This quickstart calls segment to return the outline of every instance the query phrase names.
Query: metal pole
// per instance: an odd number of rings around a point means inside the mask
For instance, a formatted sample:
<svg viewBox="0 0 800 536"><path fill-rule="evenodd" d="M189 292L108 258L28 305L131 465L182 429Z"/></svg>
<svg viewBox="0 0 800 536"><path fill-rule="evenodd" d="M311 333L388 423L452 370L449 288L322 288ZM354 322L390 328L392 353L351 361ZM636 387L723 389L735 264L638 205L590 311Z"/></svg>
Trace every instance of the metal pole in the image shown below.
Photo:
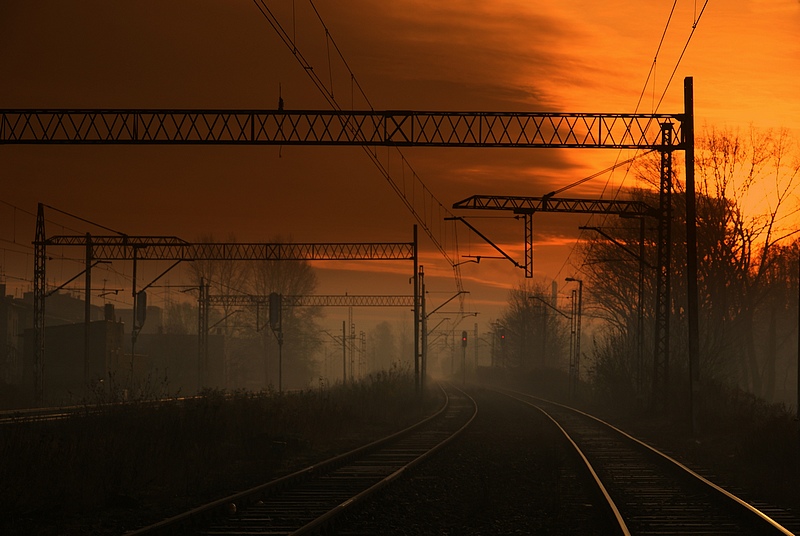
<svg viewBox="0 0 800 536"><path fill-rule="evenodd" d="M580 378L580 361L581 357L580 352L581 327L582 305L582 296L583 280L569 277L568 277L564 279L569 282L577 282L579 285L578 291L577 306L575 304L575 292L573 289L573 312L577 309L577 318L574 323L575 341L574 372L576 391Z"/></svg>
<svg viewBox="0 0 800 536"><path fill-rule="evenodd" d="M346 344L347 337L346 328L346 323L344 319L342 322L342 357L343 377L342 375L343 381L343 385L346 385L347 381L346 370L346 357L347 359Z"/></svg>
<svg viewBox="0 0 800 536"><path fill-rule="evenodd" d="M355 383L355 357L356 353L355 330L354 324L352 321L352 314L349 318L350 332L349 336L350 346L350 379L351 383ZM352 308L350 310L352 313Z"/></svg>
<svg viewBox="0 0 800 536"><path fill-rule="evenodd" d="M466 345L462 346L462 386L465 386L466 382Z"/></svg>
<svg viewBox="0 0 800 536"><path fill-rule="evenodd" d="M533 264L534 261L533 256L533 213L527 213L523 215L525 230L525 278L533 278L533 271L534 273Z"/></svg>
<svg viewBox="0 0 800 536"><path fill-rule="evenodd" d="M424 391L427 371L427 352L428 354L427 345L428 341L426 303L426 296L423 266L419 266L420 295L421 341L421 367L420 384L423 391Z"/></svg>
<svg viewBox="0 0 800 536"><path fill-rule="evenodd" d="M279 358L279 394L282 394L282 355L283 335L282 331L279 331L278 334Z"/></svg>
<svg viewBox="0 0 800 536"><path fill-rule="evenodd" d="M204 388L209 386L209 347L210 323L210 282L206 283L204 298L205 299L204 316L204 320L205 330L203 334L203 369L203 382L202 387Z"/></svg>
<svg viewBox="0 0 800 536"><path fill-rule="evenodd" d="M642 216L640 219L640 237L639 260L638 311L637 336L637 347L638 351L637 368L637 389L640 395L643 393L644 365L644 284L645 254L645 220Z"/></svg>
<svg viewBox="0 0 800 536"><path fill-rule="evenodd" d="M580 349L581 343L581 329L582 307L582 293L583 281L578 279L579 286L578 297L576 336L576 356L575 360L576 374L576 388L580 382L580 367L581 353Z"/></svg>
<svg viewBox="0 0 800 536"><path fill-rule="evenodd" d="M569 367L569 395L571 399L574 396L575 386L575 343L576 323L577 291L573 289L571 293L570 332L570 344Z"/></svg>
<svg viewBox="0 0 800 536"><path fill-rule="evenodd" d="M476 373L475 376L477 378L478 354L478 340L479 335L478 330L478 324L474 322L474 333L473 338L475 342L474 347L474 358L473 371Z"/></svg>
<svg viewBox="0 0 800 536"><path fill-rule="evenodd" d="M93 254L90 234L86 232L85 271L85 297L84 320L84 381L88 389L90 377L90 333L91 311L91 271Z"/></svg>
<svg viewBox="0 0 800 536"><path fill-rule="evenodd" d="M137 275L137 248L133 248L132 290L133 303L132 310L131 335L131 355L128 387L129 389L129 394L132 394L134 373L135 346L137 335L138 335L136 327L137 311L137 297L136 293Z"/></svg>
<svg viewBox="0 0 800 536"><path fill-rule="evenodd" d="M34 336L35 340L34 355L34 402L40 406L44 404L44 370L45 348L45 304L46 282L46 246L44 213L43 204L39 202L37 212L34 248L34 280L33 284L34 292L33 310L34 322Z"/></svg>
<svg viewBox="0 0 800 536"><path fill-rule="evenodd" d="M698 394L700 374L699 365L699 327L697 271L696 207L694 165L694 124L693 101L693 77L686 77L684 81L684 97L685 113L681 126L685 155L686 216L687 284L688 303L687 314L689 333L690 400L691 422L692 430L694 434L696 422L695 399Z"/></svg>
<svg viewBox="0 0 800 536"><path fill-rule="evenodd" d="M498 329L497 322L493 322L492 325L493 328L492 333L490 353L490 366L493 370L495 366L496 345L496 341L498 336Z"/></svg>
<svg viewBox="0 0 800 536"><path fill-rule="evenodd" d="M413 225L413 275L414 297L414 356L415 386L417 391L421 391L422 386L420 368L420 292L418 271L419 267L418 256L418 244L417 225Z"/></svg>

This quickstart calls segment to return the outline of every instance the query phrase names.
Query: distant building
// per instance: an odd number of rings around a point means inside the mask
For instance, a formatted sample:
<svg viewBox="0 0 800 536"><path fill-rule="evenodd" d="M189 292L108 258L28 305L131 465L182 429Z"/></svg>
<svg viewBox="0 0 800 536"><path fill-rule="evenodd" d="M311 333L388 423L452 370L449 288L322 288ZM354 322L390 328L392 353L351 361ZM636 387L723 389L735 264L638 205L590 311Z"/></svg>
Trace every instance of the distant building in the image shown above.
<svg viewBox="0 0 800 536"><path fill-rule="evenodd" d="M10 295L6 295L6 287L5 283L0 283L0 383L7 385L19 385L22 380L22 350L23 344L21 334L21 318L24 318L24 307Z"/></svg>
<svg viewBox="0 0 800 536"><path fill-rule="evenodd" d="M45 406L98 402L103 400L111 387L108 382L115 377L124 362L123 356L123 325L115 320L97 320L89 323L89 353L85 353L85 327L84 323L49 326L45 329L45 352L42 368ZM23 373L23 385L34 385L34 329L25 329L25 355Z"/></svg>
<svg viewBox="0 0 800 536"><path fill-rule="evenodd" d="M100 396L125 395L153 397L178 394L193 395L204 387L225 388L225 337L210 333L206 379L201 383L197 334L164 333L164 311L156 306L148 306L145 323L136 340L135 355L131 356L132 309L115 310L112 304L90 307L89 358L84 351L86 333L84 324L85 304L83 297L66 292L57 292L47 297L45 304L45 352L42 364L45 404L52 405L97 401ZM0 284L0 408L31 407L34 403L34 365L33 292L24 293L22 299L6 296L6 284Z"/></svg>
<svg viewBox="0 0 800 536"><path fill-rule="evenodd" d="M6 285L0 282L0 383L3 387L3 392L0 396L0 405L7 407L21 407L33 404L33 337L33 292L24 292L22 300L6 294ZM47 297L45 304L45 321L46 331L54 327L79 323L83 324L85 312L85 304L83 300L66 292L57 292ZM89 317L94 321L103 321L103 308L92 306ZM26 346L26 330L31 332L29 341ZM83 337L79 341L83 349Z"/></svg>

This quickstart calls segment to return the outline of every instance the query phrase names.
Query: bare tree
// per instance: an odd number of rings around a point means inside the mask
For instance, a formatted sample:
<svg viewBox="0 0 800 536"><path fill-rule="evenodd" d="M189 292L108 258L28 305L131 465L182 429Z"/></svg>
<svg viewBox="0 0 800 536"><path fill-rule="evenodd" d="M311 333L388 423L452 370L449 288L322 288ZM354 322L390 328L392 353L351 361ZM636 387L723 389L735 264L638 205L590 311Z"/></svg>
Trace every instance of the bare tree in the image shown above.
<svg viewBox="0 0 800 536"><path fill-rule="evenodd" d="M249 271L247 264L242 261L230 259L222 260L200 260L194 261L189 265L193 284L199 286L201 282L209 286L210 294L217 295L244 294L247 290ZM221 312L215 311L211 317L211 324L222 323L216 328L220 330L228 337L232 337L237 334L240 324L231 321L236 309L233 305L223 302L220 306ZM197 242L204 243L215 243L214 237L210 235L198 238ZM234 236L229 236L226 242L233 243L237 241Z"/></svg>
<svg viewBox="0 0 800 536"><path fill-rule="evenodd" d="M698 229L698 279L701 328L701 372L704 377L734 382L758 395L771 399L775 386L776 355L789 327L780 325L788 308L786 293L793 283L790 265L797 254L784 246L797 231L794 221L797 213L795 195L800 177L800 152L786 131L760 131L751 128L745 136L737 131L712 129L699 139L696 149ZM620 250L619 243L631 249L638 243L638 222L619 219L611 231L618 244L596 235L583 245L583 263L580 269L607 325L605 356L616 356L608 362L615 374L630 374L633 339L636 311L635 288L636 260ZM676 194L673 198L672 256L671 353L674 358L669 364L674 376L684 374L687 363L685 248L679 247L685 240L685 196ZM646 348L652 353L652 330L653 276L650 270L644 284L647 339ZM659 173L656 159L640 163L638 173L644 184L655 184ZM654 191L628 191L621 195L643 200L654 206L658 202ZM655 258L654 232L648 228L645 244L645 257L651 265ZM675 180L675 189L682 194L683 183Z"/></svg>
<svg viewBox="0 0 800 536"><path fill-rule="evenodd" d="M322 345L318 335L320 329L315 320L321 316L319 307L284 307L282 317L282 328L284 344L282 351L282 385L293 387L305 387L315 375L316 367L313 355ZM256 262L251 265L250 288L252 293L261 296L266 296L273 292L283 295L309 295L315 293L317 286L317 279L313 269L307 261L278 261L266 260ZM278 347L276 338L270 329L260 329L265 356L266 378L267 384L277 385L278 371ZM262 316L260 322L265 323L266 319Z"/></svg>
<svg viewBox="0 0 800 536"><path fill-rule="evenodd" d="M391 369L393 365L397 365L399 361L397 338L390 322L383 321L376 325L374 329L367 335L367 354L370 372L387 371Z"/></svg>
<svg viewBox="0 0 800 536"><path fill-rule="evenodd" d="M746 137L735 131L713 129L700 141L696 160L702 201L717 209L704 211L716 217L717 240L713 245L717 255L706 259L708 264L716 264L722 272L708 282L715 287L715 309L724 311L724 318L715 312L717 320L730 325L725 337L737 343L730 349L739 383L757 395L771 398L772 392L765 392L763 381L764 371L763 364L772 362L775 355L758 343L756 316L770 293L770 277L780 244L796 232L789 220L797 213L797 206L788 206L797 188L800 177L800 160L796 146L786 130L762 132L751 127Z"/></svg>
<svg viewBox="0 0 800 536"><path fill-rule="evenodd" d="M556 368L563 367L565 362L567 328L563 318L553 310L556 306L544 285L530 282L526 280L510 291L508 297L508 303L499 321L494 327L496 344L494 362L500 366L527 369Z"/></svg>

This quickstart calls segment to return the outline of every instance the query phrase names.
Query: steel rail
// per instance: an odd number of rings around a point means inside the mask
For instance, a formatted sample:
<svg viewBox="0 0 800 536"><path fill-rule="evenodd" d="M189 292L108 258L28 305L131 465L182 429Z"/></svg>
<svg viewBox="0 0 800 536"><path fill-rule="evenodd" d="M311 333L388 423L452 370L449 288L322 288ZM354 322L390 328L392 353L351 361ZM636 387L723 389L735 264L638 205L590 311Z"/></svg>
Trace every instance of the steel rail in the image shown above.
<svg viewBox="0 0 800 536"><path fill-rule="evenodd" d="M527 393L507 389L497 391L511 398L535 408L557 424L559 428L575 447L597 481L596 472L575 442L556 419L540 406L513 395L520 395L543 403L552 405L589 419L618 434L678 469L733 503L760 522L766 524L772 532L786 536L794 536L792 532L773 519L768 515L740 498L704 477L677 460L604 420L575 408L549 400L543 399ZM613 510L621 522L622 518L618 509L605 490L605 486L600 484ZM630 534L623 520L620 526L624 534Z"/></svg>
<svg viewBox="0 0 800 536"><path fill-rule="evenodd" d="M0 411L0 425L4 425L24 423L57 421L75 417L81 417L99 414L112 408L116 407L136 405L137 407L146 406L153 406L166 403L183 403L187 401L202 398L201 396L191 396L187 397L172 397L142 402L138 401L130 402L114 402L98 404L75 405L55 407L33 408L23 408Z"/></svg>
<svg viewBox="0 0 800 536"><path fill-rule="evenodd" d="M531 403L504 392L499 391L513 399L535 408L548 418L560 431L569 442L589 472L597 487L606 502L606 504L610 511L621 532L625 536L631 536L631 533L615 502L589 460L580 447L559 422L553 417L545 411Z"/></svg>
<svg viewBox="0 0 800 536"><path fill-rule="evenodd" d="M426 425L443 416L450 406L450 398L442 387L445 398L444 403L434 414L404 429L360 447L263 484L214 501L131 532L126 533L126 536L137 536L161 534L183 534L188 527L197 528L215 518L221 518L226 515L232 504L236 507L252 505L262 498L289 488L305 480L331 472L353 460L377 450L384 446L408 436ZM306 524L316 527L329 522L346 509L366 497L363 491ZM383 479L372 492L376 491L401 475L403 470L394 473ZM310 531L311 527L301 527L299 531ZM477 414L477 404L474 410Z"/></svg>
<svg viewBox="0 0 800 536"><path fill-rule="evenodd" d="M442 449L467 429L474 420L478 412L478 406L474 399L461 389L451 385L450 387L458 391L471 401L475 409L473 414L466 423L452 434L429 450L368 488L338 505L333 509L292 533L295 536L307 535L315 533L349 508L376 493L411 469Z"/></svg>

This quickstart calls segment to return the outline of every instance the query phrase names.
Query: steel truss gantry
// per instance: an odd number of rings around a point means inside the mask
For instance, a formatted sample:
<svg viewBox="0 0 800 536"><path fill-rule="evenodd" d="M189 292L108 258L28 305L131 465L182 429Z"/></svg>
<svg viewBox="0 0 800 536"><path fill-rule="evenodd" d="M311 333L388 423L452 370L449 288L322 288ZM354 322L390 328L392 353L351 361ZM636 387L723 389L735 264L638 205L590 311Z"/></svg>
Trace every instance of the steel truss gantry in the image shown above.
<svg viewBox="0 0 800 536"><path fill-rule="evenodd" d="M684 112L671 114L629 114L595 113L366 111L314 111L203 109L0 109L0 144L211 145L359 145L382 146L564 148L656 149L668 160L674 150L686 151L687 192L694 193L694 127L692 78L687 76L684 83ZM699 337L695 295L690 296L689 317L690 362L695 364ZM656 350L653 385L661 385L653 393L665 392L669 355ZM694 215L687 213L687 249L694 251ZM419 317L415 314L415 364L419 359ZM688 259L687 278L696 278L696 259ZM661 180L661 196L671 193L671 179ZM670 270L663 262L670 256L665 254L659 261L659 275ZM527 217L525 234L532 238L532 221ZM669 310L668 299L656 306L657 311ZM34 276L34 283L43 286L44 281ZM415 267L415 294L419 294ZM526 264L531 258L531 252L526 252ZM666 127L671 135L663 134ZM667 239L663 232L659 239ZM662 163L662 174L667 166Z"/></svg>
<svg viewBox="0 0 800 536"><path fill-rule="evenodd" d="M672 194L672 160L674 125L668 121L661 125L662 144L661 148L659 198L659 205L656 209L643 202L622 200L559 198L551 196L532 197L522 196L495 196L475 195L453 204L454 209L498 210L509 211L523 216L525 232L524 237L525 255L524 268L526 277L533 277L533 217L536 212L549 212L614 215L630 217L655 217L658 229L655 307L655 338L653 381L653 396L656 403L662 404L666 400L668 385L669 357L669 331L671 303L670 289Z"/></svg>
<svg viewBox="0 0 800 536"><path fill-rule="evenodd" d="M283 295L282 298L284 306L293 307L414 307L414 295L346 295ZM243 306L268 304L268 296L262 295L246 295L237 294L233 295L208 295L209 305Z"/></svg>
<svg viewBox="0 0 800 536"><path fill-rule="evenodd" d="M47 247L66 246L83 247L86 253L86 275L89 282L92 264L98 261L132 260L134 264L133 274L134 320L136 304L136 262L144 260L174 261L173 265L160 275L157 280L182 261L217 260L254 261L267 260L275 261L304 260L331 261L350 260L367 261L412 260L415 280L418 268L418 237L416 224L413 230L413 240L409 242L331 243L192 243L173 236L136 236L114 235L109 236L79 235L58 235L46 238L43 206L40 202L37 214L34 263L34 392L37 402L42 403L44 394L43 372L45 347L44 343ZM203 340L203 325L207 326L207 311L200 310L199 366L202 380L204 368L202 347L208 342ZM420 301L416 284L412 304L417 315ZM200 295L203 302L208 294L208 285L201 284ZM87 285L86 298L88 312L91 298ZM88 313L85 322L89 322Z"/></svg>
<svg viewBox="0 0 800 536"><path fill-rule="evenodd" d="M509 210L519 214L525 214L537 212L549 212L599 214L634 216L653 216L657 215L656 211L644 202L603 199L592 199L558 198L550 196L535 197L519 196L505 196L475 195L455 203L452 208L466 209Z"/></svg>
<svg viewBox="0 0 800 536"><path fill-rule="evenodd" d="M525 260L523 266L506 255L515 265L524 269L526 278L533 278L533 217L536 212L544 212L619 215L629 217L642 217L649 216L658 217L658 211L643 202L636 201L593 199L559 198L548 196L535 197L527 196L506 196L475 195L452 204L454 209L496 210L509 211L523 216L525 232L524 241Z"/></svg>
<svg viewBox="0 0 800 536"><path fill-rule="evenodd" d="M407 260L413 259L413 243L190 243L176 237L166 236L93 236L91 238L93 257L98 260L132 260L135 251L137 260L160 260L183 261L208 260L239 260L243 261L266 260ZM83 235L75 236L54 236L44 241L45 246L87 246L87 238Z"/></svg>
<svg viewBox="0 0 800 536"><path fill-rule="evenodd" d="M55 109L1 109L0 114L0 144L123 144L354 145L454 147L517 147L663 149L659 125L664 122L680 121L680 114L607 114L585 113L486 112L353 111L216 110Z"/></svg>

